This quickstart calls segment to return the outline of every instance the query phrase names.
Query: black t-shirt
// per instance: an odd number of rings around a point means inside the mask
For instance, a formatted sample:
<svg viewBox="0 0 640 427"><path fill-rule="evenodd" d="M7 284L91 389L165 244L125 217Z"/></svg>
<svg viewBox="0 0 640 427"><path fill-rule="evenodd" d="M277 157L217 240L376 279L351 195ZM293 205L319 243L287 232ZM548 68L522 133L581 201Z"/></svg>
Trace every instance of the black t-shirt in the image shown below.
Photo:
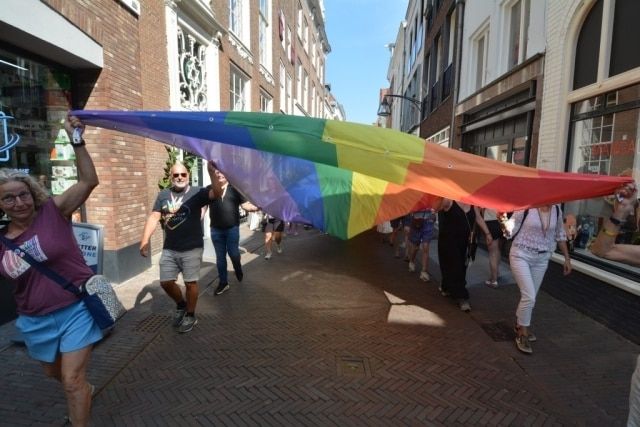
<svg viewBox="0 0 640 427"><path fill-rule="evenodd" d="M228 184L226 190L221 198L217 198L211 201L209 209L210 211L211 228L217 228L226 229L240 224L240 219L239 206L247 201L235 188Z"/></svg>
<svg viewBox="0 0 640 427"><path fill-rule="evenodd" d="M170 189L165 189L160 192L154 204L153 211L161 213L161 222L164 232L164 240L163 249L178 251L184 251L203 247L203 230L201 220L201 208L209 204L209 188L190 187L181 192L176 192Z"/></svg>

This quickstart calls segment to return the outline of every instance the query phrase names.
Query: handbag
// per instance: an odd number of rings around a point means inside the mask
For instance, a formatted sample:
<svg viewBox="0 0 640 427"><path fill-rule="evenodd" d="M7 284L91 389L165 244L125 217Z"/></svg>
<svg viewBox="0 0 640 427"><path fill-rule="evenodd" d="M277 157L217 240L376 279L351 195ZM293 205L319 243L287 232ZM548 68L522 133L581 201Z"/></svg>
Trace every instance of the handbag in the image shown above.
<svg viewBox="0 0 640 427"><path fill-rule="evenodd" d="M88 279L86 283L79 288L40 262L36 261L32 256L2 235L0 235L0 241L20 256L42 274L54 281L68 291L75 294L85 305L96 323L104 333L108 332L115 326L115 322L123 315L125 314L126 310L118 298L111 284L105 276L101 275L95 275Z"/></svg>
<svg viewBox="0 0 640 427"><path fill-rule="evenodd" d="M250 212L249 230L254 231L256 231L260 229L263 215L259 212Z"/></svg>

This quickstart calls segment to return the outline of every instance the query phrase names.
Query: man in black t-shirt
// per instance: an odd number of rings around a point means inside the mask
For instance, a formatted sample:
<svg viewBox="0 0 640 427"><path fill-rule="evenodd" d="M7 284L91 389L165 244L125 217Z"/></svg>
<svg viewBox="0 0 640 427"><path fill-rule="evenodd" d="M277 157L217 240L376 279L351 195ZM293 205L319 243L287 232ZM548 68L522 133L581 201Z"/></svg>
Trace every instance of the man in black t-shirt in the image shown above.
<svg viewBox="0 0 640 427"><path fill-rule="evenodd" d="M189 185L189 172L183 164L177 162L171 169L171 187L163 190L159 193L143 231L140 247L140 254L145 257L149 255L149 241L159 222L164 230L164 244L159 264L160 270L160 283L165 292L175 301L177 306L172 325L177 328L179 333L190 332L197 323L195 312L199 290L198 285L203 249L203 230L201 221L203 214L203 210L218 193L213 187L207 188L193 187ZM184 297L176 281L181 272L186 289Z"/></svg>
<svg viewBox="0 0 640 427"><path fill-rule="evenodd" d="M227 181L225 176L210 161L209 165L214 171L215 177L212 177L212 187L219 188L222 193L220 197L213 200L210 204L211 236L216 255L216 262L219 279L219 284L214 294L219 295L229 289L226 256L228 252L238 281L242 281L243 275L239 247L239 229L240 219L239 206L250 213L259 209L249 202L233 187Z"/></svg>

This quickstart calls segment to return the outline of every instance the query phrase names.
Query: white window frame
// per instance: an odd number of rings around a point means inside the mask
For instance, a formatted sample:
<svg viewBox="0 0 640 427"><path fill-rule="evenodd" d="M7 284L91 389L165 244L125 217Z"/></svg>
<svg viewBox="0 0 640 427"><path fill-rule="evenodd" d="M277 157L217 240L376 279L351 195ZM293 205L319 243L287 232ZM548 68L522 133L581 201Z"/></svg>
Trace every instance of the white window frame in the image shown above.
<svg viewBox="0 0 640 427"><path fill-rule="evenodd" d="M296 62L296 91L295 98L298 103L298 104L302 104L302 100L303 74L303 68L301 60L298 58Z"/></svg>
<svg viewBox="0 0 640 427"><path fill-rule="evenodd" d="M273 112L273 99L266 91L262 90L260 90L260 111L269 113Z"/></svg>
<svg viewBox="0 0 640 427"><path fill-rule="evenodd" d="M230 111L251 111L250 100L250 81L247 75L231 63L230 70L230 84L229 88L230 100Z"/></svg>
<svg viewBox="0 0 640 427"><path fill-rule="evenodd" d="M292 108L293 103L292 94L293 84L291 75L287 71L286 76L286 113L289 114L293 111L293 106Z"/></svg>
<svg viewBox="0 0 640 427"><path fill-rule="evenodd" d="M250 46L250 25L249 4L247 0L229 0L229 31L233 34L246 46Z"/></svg>
<svg viewBox="0 0 640 427"><path fill-rule="evenodd" d="M273 32L271 29L272 15L271 0L259 0L259 56L260 64L266 68L270 73L272 69L272 42Z"/></svg>
<svg viewBox="0 0 640 427"><path fill-rule="evenodd" d="M505 61L505 70L508 71L524 61L527 56L528 34L530 14L530 0L513 0L504 4L503 8L505 20L505 43L506 43L504 55ZM519 20L518 23L519 28L517 36L518 50L518 55L516 59L512 55L516 38L512 32L512 28L514 24L513 17L513 9L519 4L520 6Z"/></svg>
<svg viewBox="0 0 640 427"><path fill-rule="evenodd" d="M472 61L470 62L469 79L468 81L473 84L473 90L470 92L475 92L484 86L487 80L488 70L488 57L490 30L489 22L487 22L479 28L471 38L472 54ZM482 55L479 51L480 41L483 45Z"/></svg>
<svg viewBox="0 0 640 427"><path fill-rule="evenodd" d="M309 91L309 75L307 71L303 69L303 82L302 89L303 87L302 100L302 105L304 109L308 111L309 107L308 103Z"/></svg>
<svg viewBox="0 0 640 427"><path fill-rule="evenodd" d="M279 77L280 87L280 108L281 112L287 112L286 103L286 69L284 64L280 61L280 73Z"/></svg>

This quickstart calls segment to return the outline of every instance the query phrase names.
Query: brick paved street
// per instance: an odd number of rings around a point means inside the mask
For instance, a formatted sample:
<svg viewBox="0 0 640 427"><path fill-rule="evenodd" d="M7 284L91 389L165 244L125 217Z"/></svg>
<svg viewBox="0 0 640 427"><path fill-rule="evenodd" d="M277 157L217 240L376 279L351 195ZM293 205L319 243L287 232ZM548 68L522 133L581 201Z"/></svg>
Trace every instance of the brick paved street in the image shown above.
<svg viewBox="0 0 640 427"><path fill-rule="evenodd" d="M432 247L431 283L422 283L372 232L344 242L314 231L303 231L297 236L287 236L282 253L265 262L262 256L262 234L244 236L245 280L220 296L212 296L216 273L213 263L205 264L198 324L192 332L181 336L169 327L171 306L158 285L156 267L117 288L131 310L120 322L115 333L95 349L89 376L99 389L94 400L93 419L96 426L253 425L515 425L624 425L627 409L628 384L639 347L542 292L534 314L534 329L538 337L532 357L519 353L513 344L512 325L518 293L505 264L500 267L505 286L493 291L480 284L486 277L487 266L483 251L469 272L472 312L466 315L437 292L438 269L435 243ZM11 324L0 328L0 373L4 379L0 387L0 425L62 425L66 410L60 387L43 376L38 365L27 358L23 347L9 344Z"/></svg>

